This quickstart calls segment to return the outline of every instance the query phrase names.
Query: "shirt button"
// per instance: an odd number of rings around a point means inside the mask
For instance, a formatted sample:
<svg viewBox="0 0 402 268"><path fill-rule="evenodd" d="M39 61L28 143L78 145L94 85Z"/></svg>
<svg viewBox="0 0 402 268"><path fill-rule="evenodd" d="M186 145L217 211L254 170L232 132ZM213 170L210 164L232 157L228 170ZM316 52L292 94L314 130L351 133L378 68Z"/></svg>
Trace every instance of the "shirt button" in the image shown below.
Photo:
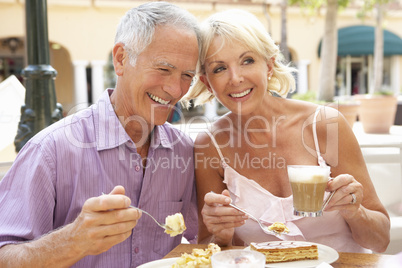
<svg viewBox="0 0 402 268"><path fill-rule="evenodd" d="M140 170L140 166L138 164L135 168L136 171L138 172Z"/></svg>
<svg viewBox="0 0 402 268"><path fill-rule="evenodd" d="M134 251L136 254L139 252L139 248L137 246Z"/></svg>

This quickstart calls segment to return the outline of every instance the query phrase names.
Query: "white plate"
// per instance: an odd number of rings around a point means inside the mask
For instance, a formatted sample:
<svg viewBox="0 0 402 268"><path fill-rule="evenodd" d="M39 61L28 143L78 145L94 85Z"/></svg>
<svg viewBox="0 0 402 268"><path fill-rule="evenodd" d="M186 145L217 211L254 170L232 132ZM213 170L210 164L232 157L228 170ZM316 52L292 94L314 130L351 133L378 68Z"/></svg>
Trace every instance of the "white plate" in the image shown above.
<svg viewBox="0 0 402 268"><path fill-rule="evenodd" d="M143 264L137 267L138 268L169 268L175 263L178 258L178 257L174 258L170 258L157 260Z"/></svg>
<svg viewBox="0 0 402 268"><path fill-rule="evenodd" d="M287 267L302 268L315 267L324 262L329 264L335 262L339 257L338 252L330 247L321 244L306 242L304 243L309 244L313 244L317 245L318 252L319 256L318 260L308 260L296 261L277 263L266 264L266 268L277 267ZM158 260L146 263L137 267L138 268L169 268L175 263L178 257L174 258L171 258ZM245 248L250 250L250 247ZM302 243L299 240L298 243ZM280 241L276 241L279 243ZM276 242L271 242L274 243Z"/></svg>
<svg viewBox="0 0 402 268"><path fill-rule="evenodd" d="M316 243L305 242L297 241L297 243L305 243L309 245L313 244L317 245L318 252L318 256L319 255L317 260L305 260L285 262L278 263L274 263L266 264L265 268L266 267L287 267L302 268L315 267L322 263L323 262L325 262L329 264L335 262L339 257L339 256L338 252L334 249L325 245L320 244ZM281 241L273 241L270 243L279 243L283 241ZM245 248L250 250L250 247Z"/></svg>

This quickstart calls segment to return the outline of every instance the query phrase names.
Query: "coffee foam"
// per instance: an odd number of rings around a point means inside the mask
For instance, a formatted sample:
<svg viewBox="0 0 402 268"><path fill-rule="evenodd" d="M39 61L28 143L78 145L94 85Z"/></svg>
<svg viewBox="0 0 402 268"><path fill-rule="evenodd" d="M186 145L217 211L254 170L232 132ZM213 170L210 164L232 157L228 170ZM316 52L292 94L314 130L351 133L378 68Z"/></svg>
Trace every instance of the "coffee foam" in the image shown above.
<svg viewBox="0 0 402 268"><path fill-rule="evenodd" d="M330 167L324 168L317 166L288 166L288 172L289 180L293 182L307 182L316 183L322 181L327 181L329 177L330 171Z"/></svg>

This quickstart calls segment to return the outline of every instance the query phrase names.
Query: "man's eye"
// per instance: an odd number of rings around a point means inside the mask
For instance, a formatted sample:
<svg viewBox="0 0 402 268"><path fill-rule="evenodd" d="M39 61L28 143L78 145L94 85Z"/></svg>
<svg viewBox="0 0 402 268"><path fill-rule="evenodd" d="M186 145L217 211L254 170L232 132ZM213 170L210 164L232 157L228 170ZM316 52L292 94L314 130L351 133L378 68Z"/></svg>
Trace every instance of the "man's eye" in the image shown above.
<svg viewBox="0 0 402 268"><path fill-rule="evenodd" d="M159 70L164 72L168 72L170 70L163 68L159 68Z"/></svg>

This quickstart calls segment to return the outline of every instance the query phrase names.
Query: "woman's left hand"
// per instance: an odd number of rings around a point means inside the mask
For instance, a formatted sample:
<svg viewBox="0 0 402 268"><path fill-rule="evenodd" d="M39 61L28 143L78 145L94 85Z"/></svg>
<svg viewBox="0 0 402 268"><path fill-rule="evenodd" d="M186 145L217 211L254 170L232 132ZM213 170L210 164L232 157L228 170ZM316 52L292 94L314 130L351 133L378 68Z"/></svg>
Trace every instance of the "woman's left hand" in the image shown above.
<svg viewBox="0 0 402 268"><path fill-rule="evenodd" d="M348 174L341 174L332 180L328 182L327 191L336 191L332 198L328 204L325 210L330 211L339 210L340 214L346 219L354 217L358 211L363 200L363 188L362 184L357 181L354 177Z"/></svg>

